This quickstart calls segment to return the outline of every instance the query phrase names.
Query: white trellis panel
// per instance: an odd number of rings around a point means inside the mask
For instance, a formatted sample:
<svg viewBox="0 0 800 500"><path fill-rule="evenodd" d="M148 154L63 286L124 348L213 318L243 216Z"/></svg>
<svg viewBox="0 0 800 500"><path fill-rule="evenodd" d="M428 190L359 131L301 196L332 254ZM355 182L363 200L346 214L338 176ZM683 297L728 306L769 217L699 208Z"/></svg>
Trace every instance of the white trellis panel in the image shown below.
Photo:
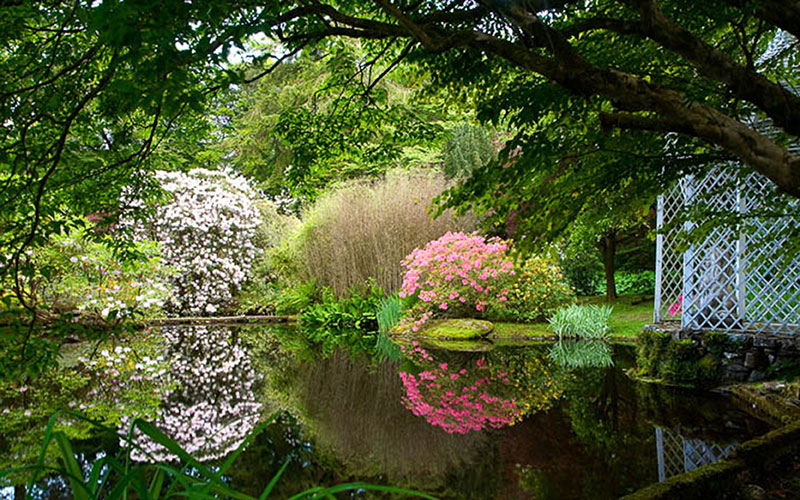
<svg viewBox="0 0 800 500"><path fill-rule="evenodd" d="M683 289L683 253L678 249L680 228L674 225L675 219L683 207L684 199L680 182L676 186L666 192L658 198L657 217L657 232L656 273L654 315L654 321L658 322L674 320L681 320L681 304ZM667 231L662 232L665 227Z"/></svg>
<svg viewBox="0 0 800 500"><path fill-rule="evenodd" d="M767 179L755 172L741 179L731 173L732 169L723 166L712 169L705 177L686 177L658 200L658 227L670 229L657 237L656 298L654 317L657 322L680 318L683 329L794 334L800 332L800 255L788 260L781 252L787 237L785 231L800 223L796 216L766 217L747 216L759 211L766 195L773 187ZM720 215L743 216L746 223L717 225L700 241L693 242L683 253L679 248L681 230L690 231L704 221L695 220L687 222L681 227L673 223L683 210L687 210L705 203ZM796 201L790 200L790 206L796 207Z"/></svg>

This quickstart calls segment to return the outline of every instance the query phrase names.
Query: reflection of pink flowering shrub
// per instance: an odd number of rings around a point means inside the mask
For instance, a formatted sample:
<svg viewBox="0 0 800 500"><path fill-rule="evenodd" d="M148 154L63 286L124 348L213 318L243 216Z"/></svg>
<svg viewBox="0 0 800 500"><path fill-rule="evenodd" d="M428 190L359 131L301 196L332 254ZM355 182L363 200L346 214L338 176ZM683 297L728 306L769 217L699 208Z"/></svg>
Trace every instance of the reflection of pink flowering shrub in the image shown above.
<svg viewBox="0 0 800 500"><path fill-rule="evenodd" d="M493 373L483 359L476 360L474 367L458 369L449 367L447 363L435 364L432 356L414 342L409 350L404 348L406 355L430 366L430 368L415 374L400 372L406 392L403 404L416 415L422 416L432 425L439 426L447 432L464 434L471 431L477 431L487 428L497 428L513 424L521 412L514 397L508 398L496 394L506 392L509 380L506 372Z"/></svg>
<svg viewBox="0 0 800 500"><path fill-rule="evenodd" d="M509 291L504 285L506 279L514 273L512 261L507 257L508 243L498 238L485 239L480 236L449 232L440 238L430 242L423 248L414 250L403 262L406 271L400 293L400 297L416 297L420 302L411 309L411 317L406 320L415 322L411 330L417 331L419 327L435 314L446 314L456 310L458 315L469 316L482 313L490 305L500 304L506 301Z"/></svg>

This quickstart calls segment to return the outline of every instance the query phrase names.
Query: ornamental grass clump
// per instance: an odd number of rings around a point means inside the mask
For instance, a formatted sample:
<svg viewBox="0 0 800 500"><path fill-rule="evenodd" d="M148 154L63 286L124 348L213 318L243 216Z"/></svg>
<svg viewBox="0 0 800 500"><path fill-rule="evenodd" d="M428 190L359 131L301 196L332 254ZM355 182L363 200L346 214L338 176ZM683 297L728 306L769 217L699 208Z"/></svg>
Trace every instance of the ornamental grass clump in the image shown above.
<svg viewBox="0 0 800 500"><path fill-rule="evenodd" d="M576 338L599 339L607 338L611 330L609 322L613 308L609 306L587 305L572 305L558 309L549 320L552 330L561 338Z"/></svg>
<svg viewBox="0 0 800 500"><path fill-rule="evenodd" d="M449 209L433 220L428 212L433 199L449 186L443 175L422 171L391 171L384 178L374 182L348 182L320 196L304 214L302 226L291 240L287 252L300 280L317 282L318 286L332 289L337 296L346 297L354 288L361 292L368 290L367 281L373 278L387 295L400 289L403 277L400 261L412 250L450 231L473 231L477 225L476 219L469 215L457 216Z"/></svg>
<svg viewBox="0 0 800 500"><path fill-rule="evenodd" d="M507 300L509 292L507 284L510 277L515 274L512 261L507 254L509 244L498 238L486 239L480 235L448 232L443 236L415 250L402 263L406 270L399 297L410 299L409 315L404 319L403 324L413 323L411 330L415 332L429 319L436 316L467 317L482 317L489 306L497 307Z"/></svg>

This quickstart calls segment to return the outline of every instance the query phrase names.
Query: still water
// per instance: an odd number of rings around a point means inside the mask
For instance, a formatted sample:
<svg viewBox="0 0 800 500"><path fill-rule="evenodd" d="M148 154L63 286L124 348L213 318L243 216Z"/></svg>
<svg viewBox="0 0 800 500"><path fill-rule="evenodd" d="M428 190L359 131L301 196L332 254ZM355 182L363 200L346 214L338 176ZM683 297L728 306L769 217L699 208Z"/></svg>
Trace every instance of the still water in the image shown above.
<svg viewBox="0 0 800 500"><path fill-rule="evenodd" d="M379 341L379 352L360 352L354 335L311 332L310 337L326 341L311 344L308 333L289 327L172 327L150 332L144 355L135 354L140 345L112 347L94 355L103 362L84 361L103 370L97 384L113 384L92 394L118 394L117 405L139 415L146 413L163 430L199 459L212 463L232 452L261 421L277 413L273 424L265 428L237 459L227 478L233 488L257 496L284 463L289 462L274 493L283 498L312 486L361 480L424 491L444 499L611 499L728 455L737 443L767 431L767 424L754 418L730 399L711 393L666 388L632 381L624 372L635 364L632 346L562 346L558 352L548 344L513 346L462 343L449 346L430 346L407 340L402 346ZM77 441L74 446L84 462L115 451L117 440L96 437ZM133 458L170 460L170 454L155 443L139 437L140 452ZM67 487L58 480L44 484L41 497L69 497ZM158 394L156 408L147 409L140 394ZM90 396L79 404L89 412L95 408ZM120 428L130 420L130 415L121 416ZM0 442L10 443L14 438L2 435ZM1 495L14 497L9 488ZM162 387L156 393L148 384ZM367 499L369 492L354 494Z"/></svg>

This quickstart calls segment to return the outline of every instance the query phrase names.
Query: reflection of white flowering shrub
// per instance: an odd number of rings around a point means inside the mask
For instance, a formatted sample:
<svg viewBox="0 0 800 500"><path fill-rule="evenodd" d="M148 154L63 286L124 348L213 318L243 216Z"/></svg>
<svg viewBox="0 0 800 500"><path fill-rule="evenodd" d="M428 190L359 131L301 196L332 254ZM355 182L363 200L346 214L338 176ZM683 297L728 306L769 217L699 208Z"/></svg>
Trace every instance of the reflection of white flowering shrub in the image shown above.
<svg viewBox="0 0 800 500"><path fill-rule="evenodd" d="M156 175L163 188L171 197L165 205L157 207L144 228L138 228L139 236L160 241L164 263L173 267L171 308L177 312L200 313L213 313L222 307L228 306L244 280L257 253L253 240L261 219L256 203L256 194L244 178L225 172L196 169L187 173L159 171Z"/></svg>
<svg viewBox="0 0 800 500"><path fill-rule="evenodd" d="M230 328L218 327L163 327L162 332L169 346L165 357L170 360L170 369L167 378L174 386L162 398L160 414L153 423L195 457L204 461L223 457L239 446L256 425L260 416L261 405L256 399L253 389L259 378L251 364L247 353L240 342L234 340ZM153 460L167 461L175 458L165 448L139 433L137 443ZM140 462L148 458L139 450L132 450L132 457Z"/></svg>

